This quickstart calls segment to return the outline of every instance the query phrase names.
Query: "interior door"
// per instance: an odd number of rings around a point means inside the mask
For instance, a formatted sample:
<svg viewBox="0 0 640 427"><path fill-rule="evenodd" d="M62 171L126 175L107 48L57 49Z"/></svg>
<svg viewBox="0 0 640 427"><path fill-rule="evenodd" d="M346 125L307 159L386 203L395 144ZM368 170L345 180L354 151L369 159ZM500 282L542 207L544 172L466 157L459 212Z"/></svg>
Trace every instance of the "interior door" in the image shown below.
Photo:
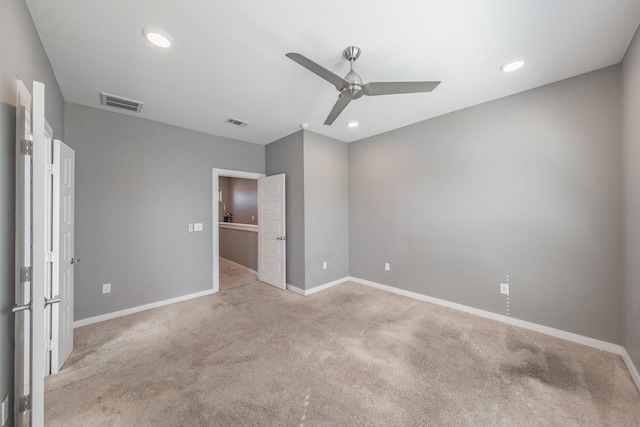
<svg viewBox="0 0 640 427"><path fill-rule="evenodd" d="M15 314L14 395L14 421L16 426L28 425L28 413L22 410L26 405L30 391L30 360L31 286L32 255L31 250L31 162L32 144L31 113L31 95L21 80L17 80L16 127L16 212L15 219L16 223L15 250L16 255L15 286L15 306L13 310Z"/></svg>
<svg viewBox="0 0 640 427"><path fill-rule="evenodd" d="M30 96L23 83L18 81L17 85L16 176L16 305L13 310L16 314L15 329L15 368L14 419L16 426L44 426L45 334L45 285L50 269L50 261L47 249L48 238L47 234L49 215L46 192L50 180L48 176L48 154L45 113L45 89L43 83L33 82L33 97Z"/></svg>
<svg viewBox="0 0 640 427"><path fill-rule="evenodd" d="M259 220L258 243L258 272L259 280L282 289L286 289L286 237L285 232L286 228L285 207L285 174L280 174L258 179L258 216Z"/></svg>
<svg viewBox="0 0 640 427"><path fill-rule="evenodd" d="M51 305L52 313L51 350L51 373L57 373L68 358L73 349L73 326L74 265L80 260L74 257L74 252L75 160L75 151L58 139L53 142L53 161L55 172L53 176L53 234L52 238L54 250L58 253L58 262L53 264L52 293L54 300L59 299L59 303Z"/></svg>
<svg viewBox="0 0 640 427"><path fill-rule="evenodd" d="M45 285L50 274L51 260L47 246L49 229L50 213L47 209L47 191L50 187L50 176L47 171L49 166L48 151L51 147L47 145L45 111L45 88L43 83L33 82L32 119L33 144L32 153L32 233L31 237L32 257L31 292L31 323L30 352L31 356L29 414L31 426L44 426L44 390L46 342L45 325Z"/></svg>

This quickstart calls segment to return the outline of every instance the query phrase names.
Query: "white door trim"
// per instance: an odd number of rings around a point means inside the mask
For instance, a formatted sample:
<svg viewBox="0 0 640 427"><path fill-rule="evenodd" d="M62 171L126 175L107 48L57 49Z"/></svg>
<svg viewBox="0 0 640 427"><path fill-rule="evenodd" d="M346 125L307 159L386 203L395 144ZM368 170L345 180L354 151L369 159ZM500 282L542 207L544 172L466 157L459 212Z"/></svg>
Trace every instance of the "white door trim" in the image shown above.
<svg viewBox="0 0 640 427"><path fill-rule="evenodd" d="M212 235L213 257L213 291L214 293L219 291L219 230L218 225L219 221L218 214L219 176L237 178L254 179L256 180L266 176L262 173L258 173L242 171L221 169L214 168L212 171L212 199L211 203L212 209Z"/></svg>

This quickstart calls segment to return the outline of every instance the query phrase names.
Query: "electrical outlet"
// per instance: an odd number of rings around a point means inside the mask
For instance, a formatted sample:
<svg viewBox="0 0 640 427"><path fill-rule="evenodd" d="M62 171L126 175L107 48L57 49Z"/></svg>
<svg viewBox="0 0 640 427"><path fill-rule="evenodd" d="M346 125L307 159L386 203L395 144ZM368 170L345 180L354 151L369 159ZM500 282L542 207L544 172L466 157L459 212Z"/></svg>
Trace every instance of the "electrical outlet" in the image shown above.
<svg viewBox="0 0 640 427"><path fill-rule="evenodd" d="M507 283L500 283L500 293L504 295L509 295L509 284Z"/></svg>
<svg viewBox="0 0 640 427"><path fill-rule="evenodd" d="M194 224L190 223L188 225L188 232L190 233L194 231Z"/></svg>
<svg viewBox="0 0 640 427"><path fill-rule="evenodd" d="M201 223L194 223L194 231L198 232L199 231L203 231L203 224Z"/></svg>
<svg viewBox="0 0 640 427"><path fill-rule="evenodd" d="M326 270L327 268L327 262L325 262L327 261L323 262L322 266L323 270Z"/></svg>
<svg viewBox="0 0 640 427"><path fill-rule="evenodd" d="M385 263L384 265L385 271L390 271L390 263Z"/></svg>
<svg viewBox="0 0 640 427"><path fill-rule="evenodd" d="M3 398L1 411L2 415L2 425L3 427L6 423L8 419L9 415L9 396L7 395Z"/></svg>
<svg viewBox="0 0 640 427"><path fill-rule="evenodd" d="M102 285L102 293L105 294L111 293L111 283L107 283Z"/></svg>

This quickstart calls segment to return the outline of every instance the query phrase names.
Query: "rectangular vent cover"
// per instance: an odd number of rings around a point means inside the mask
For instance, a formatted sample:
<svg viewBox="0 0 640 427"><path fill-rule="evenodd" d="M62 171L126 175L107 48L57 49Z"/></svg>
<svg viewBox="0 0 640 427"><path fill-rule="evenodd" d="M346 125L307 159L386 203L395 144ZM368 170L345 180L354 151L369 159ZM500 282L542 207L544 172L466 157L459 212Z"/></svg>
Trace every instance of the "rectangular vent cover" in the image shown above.
<svg viewBox="0 0 640 427"><path fill-rule="evenodd" d="M125 98L103 92L100 92L101 100L101 104L107 106L128 110L129 111L140 112L144 102Z"/></svg>
<svg viewBox="0 0 640 427"><path fill-rule="evenodd" d="M250 124L247 122L232 118L228 118L225 122L236 126L242 127L246 127Z"/></svg>

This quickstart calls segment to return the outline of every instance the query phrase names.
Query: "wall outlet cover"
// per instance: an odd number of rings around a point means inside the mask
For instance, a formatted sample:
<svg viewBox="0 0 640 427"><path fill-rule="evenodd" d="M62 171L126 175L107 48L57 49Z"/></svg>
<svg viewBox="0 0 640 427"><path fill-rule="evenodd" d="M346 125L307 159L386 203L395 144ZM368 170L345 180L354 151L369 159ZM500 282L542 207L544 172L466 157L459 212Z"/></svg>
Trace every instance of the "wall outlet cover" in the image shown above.
<svg viewBox="0 0 640 427"><path fill-rule="evenodd" d="M385 263L384 265L385 271L390 271L390 263Z"/></svg>
<svg viewBox="0 0 640 427"><path fill-rule="evenodd" d="M6 423L8 419L9 413L9 396L7 395L3 398L1 411L2 419L2 425L3 427Z"/></svg>
<svg viewBox="0 0 640 427"><path fill-rule="evenodd" d="M327 262L325 262L327 261L323 262L322 268L325 270L327 269Z"/></svg>
<svg viewBox="0 0 640 427"><path fill-rule="evenodd" d="M504 295L509 295L509 284L507 283L500 283L500 293Z"/></svg>
<svg viewBox="0 0 640 427"><path fill-rule="evenodd" d="M107 283L102 285L102 293L105 294L111 293L111 283Z"/></svg>
<svg viewBox="0 0 640 427"><path fill-rule="evenodd" d="M188 232L193 232L194 230L194 224L190 223L188 225Z"/></svg>
<svg viewBox="0 0 640 427"><path fill-rule="evenodd" d="M203 231L203 224L201 223L194 223L193 226L193 230L197 232L198 231Z"/></svg>

